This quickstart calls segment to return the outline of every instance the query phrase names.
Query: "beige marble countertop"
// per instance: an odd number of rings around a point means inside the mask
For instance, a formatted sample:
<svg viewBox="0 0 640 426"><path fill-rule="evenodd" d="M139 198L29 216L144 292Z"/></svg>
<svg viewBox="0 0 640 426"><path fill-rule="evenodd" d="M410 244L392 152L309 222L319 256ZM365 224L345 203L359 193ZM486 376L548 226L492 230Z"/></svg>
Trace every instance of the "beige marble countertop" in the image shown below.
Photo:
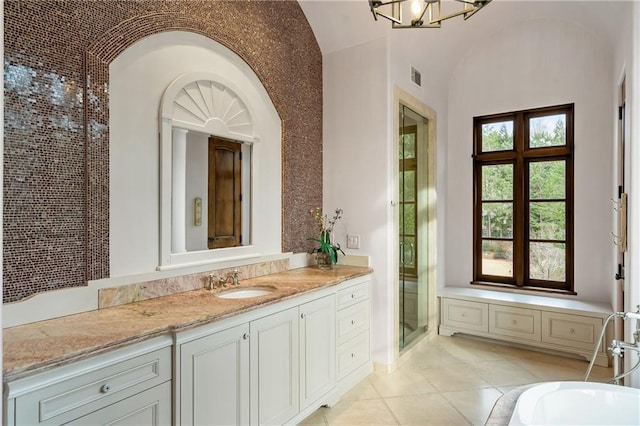
<svg viewBox="0 0 640 426"><path fill-rule="evenodd" d="M371 268L339 265L330 270L320 270L316 268L302 268L240 281L240 286L270 285L276 288L274 292L264 296L247 299L223 299L212 296L212 292L203 289L176 294L124 305L87 312L9 328L3 329L3 381L8 382L41 371L75 361L129 344L165 334L174 333L235 315L318 289L335 285L347 280L371 273Z"/></svg>

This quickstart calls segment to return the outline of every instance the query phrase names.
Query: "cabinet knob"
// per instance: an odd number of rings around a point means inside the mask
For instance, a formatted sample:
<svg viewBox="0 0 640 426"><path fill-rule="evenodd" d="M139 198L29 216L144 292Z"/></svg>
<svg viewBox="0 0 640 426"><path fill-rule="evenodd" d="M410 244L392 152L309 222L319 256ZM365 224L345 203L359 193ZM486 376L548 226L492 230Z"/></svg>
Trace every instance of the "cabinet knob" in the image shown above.
<svg viewBox="0 0 640 426"><path fill-rule="evenodd" d="M511 324L512 322L512 325L516 325L517 323L517 321L516 320L512 320Z"/></svg>
<svg viewBox="0 0 640 426"><path fill-rule="evenodd" d="M110 390L110 386L109 384L105 384L100 388L100 392L103 393L108 393Z"/></svg>
<svg viewBox="0 0 640 426"><path fill-rule="evenodd" d="M303 313L299 316L303 319L307 318L306 317L306 314Z"/></svg>
<svg viewBox="0 0 640 426"><path fill-rule="evenodd" d="M574 334L575 332L576 331L572 328L569 330L570 334Z"/></svg>
<svg viewBox="0 0 640 426"><path fill-rule="evenodd" d="M356 295L355 294L351 294L351 297L352 299L356 297Z"/></svg>
<svg viewBox="0 0 640 426"><path fill-rule="evenodd" d="M355 354L353 353L351 353L351 358L355 358Z"/></svg>
<svg viewBox="0 0 640 426"><path fill-rule="evenodd" d="M248 333L244 333L243 335L243 339L246 340L248 340L250 338L250 334Z"/></svg>
<svg viewBox="0 0 640 426"><path fill-rule="evenodd" d="M355 320L351 320L351 324L354 325L355 325L356 321Z"/></svg>

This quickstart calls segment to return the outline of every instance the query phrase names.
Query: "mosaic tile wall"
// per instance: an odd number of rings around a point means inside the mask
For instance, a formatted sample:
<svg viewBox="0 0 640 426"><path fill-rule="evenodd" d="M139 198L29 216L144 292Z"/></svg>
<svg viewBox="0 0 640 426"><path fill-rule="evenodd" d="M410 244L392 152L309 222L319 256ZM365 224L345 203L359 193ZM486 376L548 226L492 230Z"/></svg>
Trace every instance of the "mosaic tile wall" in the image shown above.
<svg viewBox="0 0 640 426"><path fill-rule="evenodd" d="M233 50L249 64L264 84L282 120L282 145L283 177L282 200L282 251L302 252L307 249L306 237L316 232L308 211L322 203L322 58L318 45L298 2L287 0L280 1L102 0L4 0L5 85L3 261L4 265L4 303L16 301L38 292L84 285L87 280L107 277L109 272L108 64L124 49L145 36L168 30L188 30L207 36Z"/></svg>

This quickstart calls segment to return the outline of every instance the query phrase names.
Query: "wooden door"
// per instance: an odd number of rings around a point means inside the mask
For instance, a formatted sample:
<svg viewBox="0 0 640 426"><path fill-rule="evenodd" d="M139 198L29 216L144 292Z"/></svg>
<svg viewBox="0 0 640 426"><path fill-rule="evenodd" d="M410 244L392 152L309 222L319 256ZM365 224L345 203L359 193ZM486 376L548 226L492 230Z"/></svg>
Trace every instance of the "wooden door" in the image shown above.
<svg viewBox="0 0 640 426"><path fill-rule="evenodd" d="M241 143L214 137L210 137L209 141L208 168L208 249L240 246L242 242L241 229L241 203L242 199L241 188Z"/></svg>

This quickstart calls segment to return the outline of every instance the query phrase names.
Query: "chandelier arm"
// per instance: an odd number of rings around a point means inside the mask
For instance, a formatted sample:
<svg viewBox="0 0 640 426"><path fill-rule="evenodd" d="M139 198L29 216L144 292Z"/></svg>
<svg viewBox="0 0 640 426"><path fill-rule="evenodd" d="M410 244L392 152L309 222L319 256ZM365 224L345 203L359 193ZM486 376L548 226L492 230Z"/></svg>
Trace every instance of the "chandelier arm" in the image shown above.
<svg viewBox="0 0 640 426"><path fill-rule="evenodd" d="M399 19L392 16L387 15L383 13L375 11L374 14L380 16L389 20L392 21L393 24L402 24L402 21Z"/></svg>
<svg viewBox="0 0 640 426"><path fill-rule="evenodd" d="M463 19L466 20L485 7L488 2L486 2L486 3L476 6L470 10L469 10L464 14Z"/></svg>
<svg viewBox="0 0 640 426"><path fill-rule="evenodd" d="M402 15L398 18L394 17L395 16L385 14L379 11L378 12L378 8L383 6L396 4L403 2L407 0L392 0L385 2L378 0L369 0L370 9L374 17L374 20L377 21L377 17L380 16L389 20L392 21L392 25L397 24L402 24Z"/></svg>
<svg viewBox="0 0 640 426"><path fill-rule="evenodd" d="M440 23L445 20L453 18L461 15L465 15L470 13L473 11L467 10L461 10L463 11L454 12L450 14L444 16L440 16L430 22L431 24L436 23Z"/></svg>

